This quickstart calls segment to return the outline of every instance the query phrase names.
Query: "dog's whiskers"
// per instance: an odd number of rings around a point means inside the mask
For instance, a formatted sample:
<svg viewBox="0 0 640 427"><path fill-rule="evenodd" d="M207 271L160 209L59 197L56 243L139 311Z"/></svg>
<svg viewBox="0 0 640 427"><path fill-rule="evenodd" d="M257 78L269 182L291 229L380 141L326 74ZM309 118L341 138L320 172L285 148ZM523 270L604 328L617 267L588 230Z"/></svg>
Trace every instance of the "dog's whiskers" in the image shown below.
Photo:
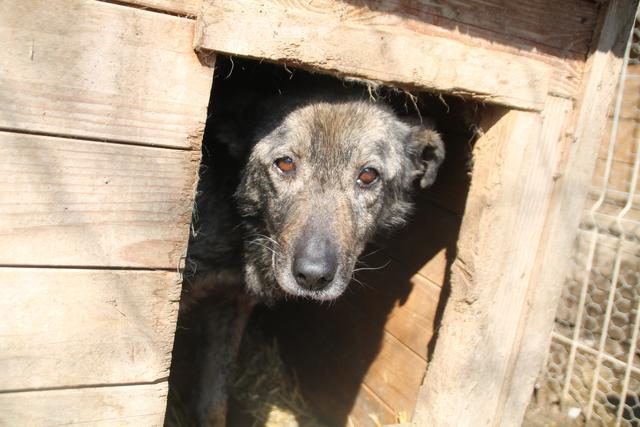
<svg viewBox="0 0 640 427"><path fill-rule="evenodd" d="M272 251L271 263L271 267L273 275L276 276L275 266L275 262L276 252L274 251Z"/></svg>
<svg viewBox="0 0 640 427"><path fill-rule="evenodd" d="M384 265L377 267L365 267L357 268L353 270L353 273L355 273L359 271L363 271L378 270L385 268L392 262L389 259Z"/></svg>
<svg viewBox="0 0 640 427"><path fill-rule="evenodd" d="M380 247L366 254L360 256L359 259L361 260L377 253L383 250L385 248L381 247ZM361 261L356 261L359 262Z"/></svg>
<svg viewBox="0 0 640 427"><path fill-rule="evenodd" d="M247 245L254 245L254 244L264 248L270 251L275 255L279 255L278 254L275 249L266 244L263 243L258 240L260 239L256 239L247 243L249 244Z"/></svg>
<svg viewBox="0 0 640 427"><path fill-rule="evenodd" d="M269 236L263 234L257 233L256 233L248 237L258 237L255 240L265 239L273 243L274 245L279 246L281 245L276 241L276 240Z"/></svg>
<svg viewBox="0 0 640 427"><path fill-rule="evenodd" d="M366 289L374 289L373 287L356 278L357 277L353 276L352 275L351 280L355 282L361 286Z"/></svg>

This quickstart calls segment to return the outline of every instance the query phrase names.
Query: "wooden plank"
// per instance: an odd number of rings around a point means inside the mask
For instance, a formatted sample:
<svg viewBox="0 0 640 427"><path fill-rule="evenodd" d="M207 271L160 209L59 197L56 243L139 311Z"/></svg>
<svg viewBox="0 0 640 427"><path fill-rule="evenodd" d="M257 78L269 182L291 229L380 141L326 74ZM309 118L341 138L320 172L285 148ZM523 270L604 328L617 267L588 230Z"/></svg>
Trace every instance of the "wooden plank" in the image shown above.
<svg viewBox="0 0 640 427"><path fill-rule="evenodd" d="M640 64L630 64L627 69L627 78L625 82L624 94L621 109L620 117L622 118L640 120Z"/></svg>
<svg viewBox="0 0 640 427"><path fill-rule="evenodd" d="M429 366L414 417L415 424L435 426L519 425L525 406L508 409L520 413L520 420L504 416L504 387L513 381L511 367L518 354L513 348L519 338L518 326L527 308L527 286L536 267L536 256L551 198L555 171L563 148L560 142L565 119L571 110L571 100L549 97L542 115L524 112L495 110L493 116L485 115L482 126L485 132L474 147L475 161L470 192L460 234L457 257L452 267L452 292L445 310L433 359Z"/></svg>
<svg viewBox="0 0 640 427"><path fill-rule="evenodd" d="M180 15L191 18L196 16L200 8L201 8L202 0L126 0L121 2L121 3L134 5L143 8L149 8L154 10L167 12Z"/></svg>
<svg viewBox="0 0 640 427"><path fill-rule="evenodd" d="M522 420L524 410L530 399L534 381L542 367L554 321L555 312L565 279L580 218L580 213L584 205L605 123L606 113L612 101L621 70L623 53L638 9L638 0L611 0L603 11L603 23L593 52L587 64L588 73L585 77L581 100L575 120L574 143L570 145L560 170L564 173L556 182L545 229L536 259L536 269L529 285L526 303L528 308L518 326L519 339L514 344L512 351L518 357L513 359L509 374L511 379L506 381L502 390L503 408L502 419L518 423Z"/></svg>
<svg viewBox="0 0 640 427"><path fill-rule="evenodd" d="M438 327L437 323L439 303L442 291L420 275L415 275L410 279L414 285L412 292L407 300L392 311L388 318L385 330L426 361L429 354L429 347Z"/></svg>
<svg viewBox="0 0 640 427"><path fill-rule="evenodd" d="M363 380L364 384L370 388L373 393L394 410L396 414L400 413L409 414L413 413L419 389L423 378L427 363L390 334L384 333L382 337L380 349L376 357L372 362Z"/></svg>
<svg viewBox="0 0 640 427"><path fill-rule="evenodd" d="M608 181L608 189L628 194L633 174L633 164L622 160L613 160ZM593 178L593 184L599 187L603 185L606 166L606 159L598 158L596 162ZM631 153L635 158L635 150Z"/></svg>
<svg viewBox="0 0 640 427"><path fill-rule="evenodd" d="M165 405L167 393L167 382L157 384L58 390L0 394L0 424L10 426L48 426L71 425L94 426L163 426Z"/></svg>
<svg viewBox="0 0 640 427"><path fill-rule="evenodd" d="M195 45L198 50L212 50L237 55L299 64L341 74L363 77L383 82L464 95L487 102L502 104L524 109L539 110L543 108L553 69L544 62L512 53L480 46L475 38L439 29L434 26L393 14L377 12L358 5L328 1L308 2L256 2L249 0L224 0L205 3L197 24Z"/></svg>
<svg viewBox="0 0 640 427"><path fill-rule="evenodd" d="M7 0L0 3L0 71L0 128L117 141L131 141L144 144L198 149L199 139L206 113L213 73L210 68L201 64L192 47L194 21L186 19L103 2L83 0Z"/></svg>
<svg viewBox="0 0 640 427"><path fill-rule="evenodd" d="M460 225L462 218L437 206L429 200L420 199L416 200L416 211L411 222L405 227L394 234L393 238L380 244L387 249L388 255L405 266L410 273L419 273L441 287L445 282L449 265L454 260ZM373 266L382 265L387 261L380 260L373 263L368 257L363 259L364 264Z"/></svg>
<svg viewBox="0 0 640 427"><path fill-rule="evenodd" d="M376 270L364 271L357 274L357 279L365 285L359 287L357 282L351 284L352 289L344 296L352 305L362 311L366 317L374 319L382 313L387 313L384 328L388 332L424 359L427 359L428 347L437 325L435 325L441 291L439 287L419 274L414 274L412 270L399 262L390 259L387 253L380 252L371 256L371 266L385 266ZM402 290L400 298L394 296L399 290Z"/></svg>
<svg viewBox="0 0 640 427"><path fill-rule="evenodd" d="M180 289L180 278L177 272L24 268L0 268L0 308L5 315L0 325L0 370L4 373L0 378L0 390L10 391L106 384L153 382L168 376Z"/></svg>
<svg viewBox="0 0 640 427"><path fill-rule="evenodd" d="M613 156L614 161L624 162L631 165L634 163L637 150L637 138L640 138L640 114L638 114L638 119L627 119L621 118L619 121L617 136L614 149ZM608 120L607 127L604 133L598 154L599 161L606 162L608 154L609 144L611 133L611 120ZM594 181L594 184L600 185L602 181ZM603 165L600 173L604 172L604 163ZM597 171L593 173L597 177L599 172ZM640 92L640 85L637 90ZM640 102L637 104L640 106Z"/></svg>
<svg viewBox="0 0 640 427"><path fill-rule="evenodd" d="M364 384L359 389L351 412L348 417L346 425L350 427L378 427L396 422L397 418L397 414Z"/></svg>
<svg viewBox="0 0 640 427"><path fill-rule="evenodd" d="M176 269L186 248L197 165L198 153L185 151L92 142L50 137L0 132L0 265L125 266Z"/></svg>
<svg viewBox="0 0 640 427"><path fill-rule="evenodd" d="M584 58L573 59L569 58L563 58L550 55L544 55L540 54L536 55L536 52L531 52L532 57L539 57L540 60L548 64L553 68L551 80L549 84L549 95L573 99L577 99L579 97L581 85L581 79L584 72Z"/></svg>
<svg viewBox="0 0 640 427"><path fill-rule="evenodd" d="M516 39L534 46L540 51L548 47L558 50L587 54L597 19L598 5L586 0L567 0L560 2L549 0L512 0L507 3L500 0L469 0L462 2L455 0L420 0L409 2L398 0L378 0L367 2L367 6L373 10L402 15L424 22L441 25L465 34L484 35L487 30L501 35L506 39Z"/></svg>

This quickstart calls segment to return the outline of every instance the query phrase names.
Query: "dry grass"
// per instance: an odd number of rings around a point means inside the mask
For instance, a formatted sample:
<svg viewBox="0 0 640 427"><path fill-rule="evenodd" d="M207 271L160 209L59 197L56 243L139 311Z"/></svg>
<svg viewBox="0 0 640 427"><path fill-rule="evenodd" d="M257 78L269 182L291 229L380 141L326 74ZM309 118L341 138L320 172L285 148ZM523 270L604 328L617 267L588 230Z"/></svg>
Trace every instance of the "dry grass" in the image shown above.
<svg viewBox="0 0 640 427"><path fill-rule="evenodd" d="M326 426L316 418L302 397L295 377L287 370L282 358L276 341L267 342L259 333L249 332L243 344L243 355L239 361L237 371L231 392L232 396L240 405L242 411L249 415L254 421L253 426L278 427L292 427L296 426L315 427Z"/></svg>
<svg viewBox="0 0 640 427"><path fill-rule="evenodd" d="M229 419L242 418L241 422L229 422L229 426L254 427L327 427L316 418L302 397L296 380L284 364L276 341L266 339L258 328L250 327L243 340L241 352L229 396L234 402L232 411L241 413L230 414ZM175 389L171 389L168 398L167 412L165 420L165 427L189 427L194 424L190 419L187 405Z"/></svg>

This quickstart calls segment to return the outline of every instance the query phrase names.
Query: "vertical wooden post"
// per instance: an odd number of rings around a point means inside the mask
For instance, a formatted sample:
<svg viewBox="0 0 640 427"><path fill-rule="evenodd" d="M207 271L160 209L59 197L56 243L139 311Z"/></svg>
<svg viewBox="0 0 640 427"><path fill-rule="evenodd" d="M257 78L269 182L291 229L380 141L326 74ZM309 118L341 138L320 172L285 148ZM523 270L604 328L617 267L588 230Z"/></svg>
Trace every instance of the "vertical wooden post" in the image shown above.
<svg viewBox="0 0 640 427"><path fill-rule="evenodd" d="M549 96L542 114L494 110L493 117L485 117L485 132L474 149L474 175L460 237L458 256L452 267L452 294L446 308L436 349L416 405L414 421L419 426L511 426L520 424L537 374L542 364L565 269L595 160L595 154L604 128L606 114L620 69L620 47L626 41L637 4L635 0L613 0L608 6L595 51L589 60L583 91L584 95L575 127L575 141L561 165L558 160L563 153L562 138L570 123L571 101ZM558 175L558 166L565 172Z"/></svg>
<svg viewBox="0 0 640 427"><path fill-rule="evenodd" d="M474 150L474 174L458 246L458 256L452 267L452 293L445 312L436 349L420 394L414 418L417 425L439 426L443 425L462 426L493 425L498 408L503 384L508 375L508 362L513 343L517 338L517 325L525 307L527 287L532 272L549 202L557 153L555 149L560 126L555 121L562 121L567 101L550 99L548 108L560 111L559 116L546 121L549 126L553 125L555 137L548 137L548 130L543 128L543 117L536 113L495 109L482 121L486 133L479 139Z"/></svg>
<svg viewBox="0 0 640 427"><path fill-rule="evenodd" d="M517 358L513 364L509 386L505 393L503 420L521 420L524 410L530 399L533 385L541 369L547 351L556 310L566 275L583 208L591 182L599 148L605 132L609 107L612 103L621 71L625 48L632 31L638 7L638 0L611 1L603 13L601 30L585 68L579 105L571 125L573 130L572 143L567 150L552 197L546 225L536 261L536 268L529 287L526 316L521 319L520 331L521 337L514 348Z"/></svg>

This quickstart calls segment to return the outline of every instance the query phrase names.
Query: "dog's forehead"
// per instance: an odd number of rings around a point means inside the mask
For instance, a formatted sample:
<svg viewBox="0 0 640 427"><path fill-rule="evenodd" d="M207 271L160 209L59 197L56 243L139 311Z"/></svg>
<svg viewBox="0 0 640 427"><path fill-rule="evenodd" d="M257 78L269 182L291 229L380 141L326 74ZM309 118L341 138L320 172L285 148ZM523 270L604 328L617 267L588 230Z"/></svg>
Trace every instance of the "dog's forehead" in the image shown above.
<svg viewBox="0 0 640 427"><path fill-rule="evenodd" d="M326 143L338 143L343 144L347 141L357 141L362 138L370 140L388 137L390 132L397 126L398 121L393 114L383 107L362 101L352 101L339 103L320 102L305 106L291 113L284 122L287 127L298 127L306 131L311 139L324 138Z"/></svg>
<svg viewBox="0 0 640 427"><path fill-rule="evenodd" d="M344 149L379 149L378 145L389 143L391 139L399 139L399 134L402 129L402 123L389 111L383 107L362 101L353 101L338 103L320 102L305 106L289 114L284 123L288 130L293 130L298 136L299 143L320 144L327 147L336 145Z"/></svg>
<svg viewBox="0 0 640 427"><path fill-rule="evenodd" d="M283 131L287 136L286 143L293 152L303 156L309 162L324 171L330 165L351 169L368 165L384 171L387 176L395 176L399 170L405 150L404 144L410 127L400 120L386 107L363 101L350 101L346 102L315 102L293 111L283 121Z"/></svg>

